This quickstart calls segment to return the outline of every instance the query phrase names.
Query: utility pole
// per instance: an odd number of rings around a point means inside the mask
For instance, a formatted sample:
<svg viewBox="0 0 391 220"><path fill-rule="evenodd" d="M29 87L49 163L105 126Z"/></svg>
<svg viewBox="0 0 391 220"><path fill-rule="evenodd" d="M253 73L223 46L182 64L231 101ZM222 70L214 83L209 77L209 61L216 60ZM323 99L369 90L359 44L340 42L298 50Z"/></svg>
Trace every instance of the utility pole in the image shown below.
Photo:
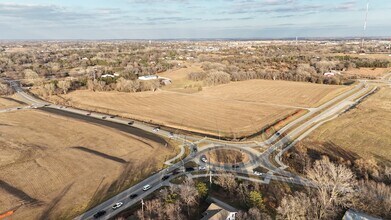
<svg viewBox="0 0 391 220"><path fill-rule="evenodd" d="M361 47L363 51L364 48L364 42L365 34L367 26L367 20L369 8L369 0L367 0L366 11L364 24L363 33L362 42Z"/></svg>
<svg viewBox="0 0 391 220"><path fill-rule="evenodd" d="M144 204L143 199L141 199L142 209L142 214L144 220Z"/></svg>

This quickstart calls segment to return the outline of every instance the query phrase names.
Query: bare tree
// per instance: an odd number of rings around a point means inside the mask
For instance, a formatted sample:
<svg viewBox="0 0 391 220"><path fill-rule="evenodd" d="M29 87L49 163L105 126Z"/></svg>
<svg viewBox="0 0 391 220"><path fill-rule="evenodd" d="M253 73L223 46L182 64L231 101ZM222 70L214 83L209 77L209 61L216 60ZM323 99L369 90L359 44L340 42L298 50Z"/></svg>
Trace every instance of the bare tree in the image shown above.
<svg viewBox="0 0 391 220"><path fill-rule="evenodd" d="M6 84L0 83L0 95L10 95L12 93L12 89Z"/></svg>
<svg viewBox="0 0 391 220"><path fill-rule="evenodd" d="M50 96L54 94L55 92L55 84L51 82L50 83L46 83L43 87L45 91L46 94Z"/></svg>
<svg viewBox="0 0 391 220"><path fill-rule="evenodd" d="M71 82L68 80L61 80L63 81L59 81L57 85L63 92L63 94L66 94L71 86Z"/></svg>
<svg viewBox="0 0 391 220"><path fill-rule="evenodd" d="M190 207L197 204L199 202L197 201L199 196L193 180L189 178L187 178L184 182L179 188L179 191L180 197L183 203L187 206L188 212L189 215L190 213Z"/></svg>
<svg viewBox="0 0 391 220"><path fill-rule="evenodd" d="M354 207L357 209L373 215L380 216L386 219L391 219L391 187L383 183L379 183L372 181L360 181L358 191L359 191L357 200L355 200Z"/></svg>
<svg viewBox="0 0 391 220"><path fill-rule="evenodd" d="M235 219L242 220L269 220L273 219L268 215L269 214L263 213L258 209L254 207L250 209L249 208L248 212L240 211L236 214Z"/></svg>
<svg viewBox="0 0 391 220"><path fill-rule="evenodd" d="M178 202L171 204L167 204L165 208L165 211L167 218L171 220L184 219L184 217L181 212L182 211L181 206L179 202Z"/></svg>
<svg viewBox="0 0 391 220"><path fill-rule="evenodd" d="M355 195L354 189L356 185L356 181L355 176L352 171L343 165L337 165L331 162L327 157L323 157L322 159L315 162L312 168L306 170L307 177L316 183L316 193L318 201L317 213L316 218L318 219L331 218L337 213L339 206L347 206L353 199Z"/></svg>
<svg viewBox="0 0 391 220"><path fill-rule="evenodd" d="M302 219L311 219L311 210L313 210L313 201L304 193L300 192L296 192L292 197L292 195L288 195L283 198L280 205L277 209L277 213L278 213L277 219L297 220Z"/></svg>
<svg viewBox="0 0 391 220"><path fill-rule="evenodd" d="M227 73L220 71L213 71L209 73L208 73L206 78L205 79L205 83L208 85L216 85L229 83L231 79L231 76Z"/></svg>
<svg viewBox="0 0 391 220"><path fill-rule="evenodd" d="M219 185L225 189L231 194L235 191L238 185L233 174L229 173L223 173L223 174L218 176L216 181L214 182L218 185Z"/></svg>

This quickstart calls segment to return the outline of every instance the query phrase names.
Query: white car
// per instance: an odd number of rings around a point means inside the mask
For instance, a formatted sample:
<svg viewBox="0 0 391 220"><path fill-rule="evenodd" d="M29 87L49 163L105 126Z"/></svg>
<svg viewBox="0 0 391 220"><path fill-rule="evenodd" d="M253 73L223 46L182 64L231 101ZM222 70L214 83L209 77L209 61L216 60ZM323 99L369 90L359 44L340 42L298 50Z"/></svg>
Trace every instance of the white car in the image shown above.
<svg viewBox="0 0 391 220"><path fill-rule="evenodd" d="M152 130L155 132L157 132L161 129L157 127Z"/></svg>
<svg viewBox="0 0 391 220"><path fill-rule="evenodd" d="M151 185L147 184L149 185L145 185L143 188L143 191L147 191L147 190L151 189Z"/></svg>
<svg viewBox="0 0 391 220"><path fill-rule="evenodd" d="M202 157L201 160L202 162L207 163L208 161L206 157Z"/></svg>
<svg viewBox="0 0 391 220"><path fill-rule="evenodd" d="M261 176L264 175L260 172L256 171L252 172L255 173L253 174L257 176Z"/></svg>
<svg viewBox="0 0 391 220"><path fill-rule="evenodd" d="M206 170L206 167L204 166L199 166L198 170Z"/></svg>
<svg viewBox="0 0 391 220"><path fill-rule="evenodd" d="M117 209L123 205L123 203L122 202L119 202L115 203L112 207L113 210Z"/></svg>

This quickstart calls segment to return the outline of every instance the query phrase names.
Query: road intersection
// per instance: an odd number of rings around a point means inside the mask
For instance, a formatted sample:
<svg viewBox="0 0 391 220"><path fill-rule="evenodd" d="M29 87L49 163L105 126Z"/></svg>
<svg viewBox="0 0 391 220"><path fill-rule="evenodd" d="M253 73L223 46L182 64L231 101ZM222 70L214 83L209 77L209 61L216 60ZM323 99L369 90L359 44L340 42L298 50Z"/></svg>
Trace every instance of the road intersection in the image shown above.
<svg viewBox="0 0 391 220"><path fill-rule="evenodd" d="M179 176L184 175L193 178L199 178L212 177L223 175L221 172L227 172L234 173L238 179L242 179L267 184L272 180L281 181L308 186L315 186L309 180L286 171L287 166L281 161L282 154L288 150L305 137L312 131L324 123L335 118L346 110L359 102L365 95L374 91L377 87L370 87L366 81L361 81L350 90L340 95L316 108L311 108L307 114L291 122L277 132L265 141L261 142L250 141L242 142L232 142L224 141L208 138L202 138L191 136L178 134L174 134L170 131L162 129L154 130L155 126L140 122L135 121L130 124L130 119L115 117L106 114L91 112L79 109L52 104L34 97L24 91L16 81L7 80L21 100L22 100L30 106L24 106L23 109L40 108L49 109L81 115L92 118L129 126L148 132L161 137L170 138L183 142L180 153L176 156L166 162L167 168L163 169L113 197L75 218L76 219L93 219L93 215L102 209L107 212L101 219L109 219L115 216L122 211L134 205L150 194L164 186L169 186L171 180ZM237 164L234 168L231 163L223 165L203 162L200 158L208 151L217 149L231 149L241 151L249 156L249 161ZM192 161L200 166L206 166L208 171L184 172L184 164ZM263 173L259 176L253 174L253 169L261 167L269 171L267 173ZM114 210L111 207L117 202L123 202L123 206ZM15 108L11 108L6 110L0 110L0 112L22 110ZM148 190L142 190L146 184L153 186ZM190 148L190 155L185 155L186 147ZM163 176L171 175L168 179L162 180ZM136 198L128 198L133 194L138 194ZM197 146L202 143L202 147ZM178 169L183 171L178 173Z"/></svg>

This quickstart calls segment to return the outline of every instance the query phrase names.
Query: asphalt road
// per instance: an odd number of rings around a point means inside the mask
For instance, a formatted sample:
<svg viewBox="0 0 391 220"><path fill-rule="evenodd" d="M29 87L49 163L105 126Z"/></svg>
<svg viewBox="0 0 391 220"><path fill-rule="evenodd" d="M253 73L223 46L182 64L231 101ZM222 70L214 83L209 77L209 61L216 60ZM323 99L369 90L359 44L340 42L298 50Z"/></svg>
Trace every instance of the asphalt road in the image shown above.
<svg viewBox="0 0 391 220"><path fill-rule="evenodd" d="M141 129L127 124L132 120L121 119L121 122L116 122L109 120L102 120L101 118L91 117L86 115L80 114L70 111L63 110L58 108L48 107L41 107L40 110L51 113L80 120L90 123L106 126L112 128L143 138L153 141L160 144L164 146L168 144L166 140L160 136L150 132ZM108 117L105 119L110 118L112 118Z"/></svg>
<svg viewBox="0 0 391 220"><path fill-rule="evenodd" d="M292 147L296 140L302 138L318 126L326 121L339 115L344 110L357 102L359 97L370 91L365 82L361 82L354 88L344 93L324 104L316 108L310 109L310 112L290 123L278 131L279 135L277 133L264 142L247 142L237 143L229 142L207 138L202 140L190 136L174 135L168 131L162 130L154 132L152 126L145 124L136 121L132 126L127 125L130 119L116 118L112 118L108 115L97 113L93 113L87 116L88 111L60 106L51 104L43 109L49 112L75 118L89 122L125 130L149 139L156 141L165 140L157 135L173 138L184 141L184 145L189 145L194 146L196 142L202 141L210 144L201 148L195 153L189 155L184 159L166 169L154 174L135 185L75 218L76 219L92 219L94 214L102 209L108 212L101 219L109 219L125 209L133 205L153 192L163 186L168 186L171 179L184 173L173 175L167 180L162 181L162 176L172 173L172 171L183 166L186 162L193 161L201 165L207 165L210 172L225 171L233 172L237 174L237 178L263 183L268 183L272 180L283 181L309 186L314 186L311 182L302 177L296 176L284 170L284 166L277 156L275 158L276 162L280 167L275 166L270 160L272 154L277 151L281 150L284 152L286 146ZM221 166L214 164L202 163L199 158L207 151L218 148L229 148L242 150L250 156L250 162L241 164L238 168L232 168L232 166ZM28 103L41 107L49 104L26 93L15 83L10 82L11 86L16 90L18 95ZM259 166L266 168L270 171L260 177L252 175L252 169ZM189 177L194 178L206 177L211 175L215 176L222 175L217 173L201 174L194 175L186 173ZM111 207L117 202L123 202L124 204L121 208L114 210ZM153 187L147 191L143 191L142 187L148 184ZM262 153L254 149L254 147L267 149ZM134 200L128 197L132 194L139 194ZM184 153L184 149L176 158L180 158ZM272 174L278 174L283 176L277 176Z"/></svg>

